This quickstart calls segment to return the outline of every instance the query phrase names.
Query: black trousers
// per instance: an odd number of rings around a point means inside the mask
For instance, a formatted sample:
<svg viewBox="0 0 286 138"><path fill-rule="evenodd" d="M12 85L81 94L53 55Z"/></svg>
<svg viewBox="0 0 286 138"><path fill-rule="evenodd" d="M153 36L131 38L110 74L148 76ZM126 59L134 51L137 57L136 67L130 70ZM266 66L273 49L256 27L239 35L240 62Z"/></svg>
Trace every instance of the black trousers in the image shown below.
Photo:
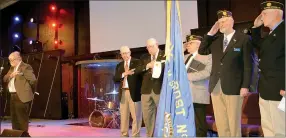
<svg viewBox="0 0 286 138"><path fill-rule="evenodd" d="M16 130L20 130L28 132L29 118L29 110L30 102L23 103L19 98L17 94L15 93L11 93L10 104L10 110L12 122L12 129Z"/></svg>
<svg viewBox="0 0 286 138"><path fill-rule="evenodd" d="M204 104L193 103L194 107L195 119L196 133L196 137L207 137L207 131L208 129L206 119L206 106L208 105Z"/></svg>

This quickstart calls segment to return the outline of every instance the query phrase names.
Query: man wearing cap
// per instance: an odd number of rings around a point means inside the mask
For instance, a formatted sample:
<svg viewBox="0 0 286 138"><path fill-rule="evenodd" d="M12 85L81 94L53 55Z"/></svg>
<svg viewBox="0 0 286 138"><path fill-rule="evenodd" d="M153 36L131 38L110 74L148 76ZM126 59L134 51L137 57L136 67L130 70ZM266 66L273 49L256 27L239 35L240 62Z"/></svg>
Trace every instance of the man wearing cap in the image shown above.
<svg viewBox="0 0 286 138"><path fill-rule="evenodd" d="M253 28L252 29L252 34L254 46L259 50L259 68L260 78L258 84L258 91L260 95L259 102L260 111L261 117L261 123L264 136L285 136L285 112L284 112L277 108L282 97L285 96L285 23L283 19L283 10L284 6L282 3L275 1L266 1L261 4L262 11L260 15L255 19ZM262 25L270 29L270 33L262 39L261 37L261 31Z"/></svg>
<svg viewBox="0 0 286 138"><path fill-rule="evenodd" d="M193 35L188 35L186 39L187 40L186 44L186 48L188 53L190 53L185 56L185 63L191 88L192 98L194 109L195 116L196 134L197 137L207 137L207 128L208 130L206 119L206 107L210 102L210 97L208 89L209 76L210 76L211 69L212 63L211 59L211 55L206 55L208 56L198 54L198 50L203 37L199 36Z"/></svg>
<svg viewBox="0 0 286 138"><path fill-rule="evenodd" d="M144 123L146 127L146 136L148 137L152 137L153 135L155 124L157 109L159 102L161 89L163 81L164 71L164 63L163 61L165 60L164 53L163 51L159 49L157 40L153 38L151 38L147 40L147 46L148 54L143 55L140 59L142 65L138 67L138 71L141 72L142 76L143 76L141 92L142 96L141 97L142 101L143 117ZM161 70L156 70L156 65L154 64L160 64Z"/></svg>
<svg viewBox="0 0 286 138"><path fill-rule="evenodd" d="M122 59L123 57L123 61L119 63L116 67L116 70L114 80L116 82L120 82L119 96L120 100L120 118L121 122L120 126L121 136L129 136L129 115L131 112L132 121L133 119L132 126L132 136L140 137L140 130L142 122L141 100L141 96L140 92L141 86L141 80L140 75L136 72L135 68L140 65L140 60L131 57L131 53L130 49L126 46L123 46L120 48L120 52Z"/></svg>
<svg viewBox="0 0 286 138"><path fill-rule="evenodd" d="M202 55L207 55L212 54L212 69L210 77L209 91L211 92L211 97L213 105L215 120L219 136L237 137L241 137L241 115L243 98L249 93L249 89L251 80L252 68L252 60L251 56L253 47L252 47L249 36L246 35L233 29L234 22L231 11L221 10L217 12L218 20L204 38L199 48L198 53ZM218 30L223 34L217 34Z"/></svg>

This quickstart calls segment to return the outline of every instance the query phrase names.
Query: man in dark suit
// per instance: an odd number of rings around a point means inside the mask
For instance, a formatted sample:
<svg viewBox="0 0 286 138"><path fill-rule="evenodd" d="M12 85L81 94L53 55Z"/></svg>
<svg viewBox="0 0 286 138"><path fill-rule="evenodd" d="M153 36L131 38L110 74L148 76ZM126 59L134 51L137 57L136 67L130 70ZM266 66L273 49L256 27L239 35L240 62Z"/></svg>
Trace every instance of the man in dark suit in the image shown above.
<svg viewBox="0 0 286 138"><path fill-rule="evenodd" d="M141 95L143 114L143 118L146 128L147 137L152 137L153 135L155 124L156 114L160 96L164 73L164 63L163 63L165 59L164 54L164 52L159 49L157 40L153 38L151 38L147 40L147 49L149 53L142 56L140 60L142 65L138 67L138 71L141 72L143 78L142 83L141 91L142 97ZM156 69L158 64L160 64L161 69L159 72L155 71L155 67Z"/></svg>
<svg viewBox="0 0 286 138"><path fill-rule="evenodd" d="M203 37L200 36L192 35L189 36L187 36L186 48L189 54L188 53L185 57L185 62L189 80L191 88L192 99L194 107L195 118L196 132L196 136L199 137L207 137L207 131L208 129L206 119L206 107L210 102L210 96L208 88L209 86L209 78L211 70L212 64L211 55L202 55L198 54L198 50Z"/></svg>
<svg viewBox="0 0 286 138"><path fill-rule="evenodd" d="M121 126L120 124L121 130L121 136L129 136L128 132L129 130L129 116L130 112L133 120L132 125L132 136L135 137L140 137L140 130L142 122L141 100L141 96L140 92L141 86L141 80L140 75L137 74L135 68L140 65L140 60L131 57L131 53L130 49L126 46L121 46L120 51L121 55L124 61L120 62L116 67L115 77L114 78L115 82L120 82L119 99L120 97L120 112Z"/></svg>
<svg viewBox="0 0 286 138"><path fill-rule="evenodd" d="M245 96L248 94L251 80L252 73L252 60L251 56L253 47L250 42L249 36L239 32L235 31L233 28L234 21L232 17L232 13L224 10L217 11L218 20L204 38L198 51L199 54L204 55L212 54L212 69L210 79L209 91L211 92L211 95L218 134L220 136L237 137L241 137L241 113L243 98ZM214 35L218 32L219 29L222 34Z"/></svg>
<svg viewBox="0 0 286 138"><path fill-rule="evenodd" d="M283 9L284 5L282 3L275 1L267 1L262 3L261 4L262 12L256 19L252 30L252 34L254 46L259 50L259 68L260 78L258 84L258 91L260 94L259 102L261 117L261 123L264 135L268 137L279 136L285 137L285 112L284 112L277 108L282 97L285 96L285 23L283 20ZM261 32L262 24L270 29L270 33L262 39L261 37Z"/></svg>
<svg viewBox="0 0 286 138"><path fill-rule="evenodd" d="M10 102L10 109L12 121L12 129L25 131L28 133L29 114L29 110L30 102L31 102L33 98L33 94L32 89L34 85L36 82L36 78L33 72L33 70L31 66L23 62L19 52L14 52L9 55L9 61L11 65L11 67L6 75L4 76L3 81L7 83L8 83L8 88L11 95Z"/></svg>

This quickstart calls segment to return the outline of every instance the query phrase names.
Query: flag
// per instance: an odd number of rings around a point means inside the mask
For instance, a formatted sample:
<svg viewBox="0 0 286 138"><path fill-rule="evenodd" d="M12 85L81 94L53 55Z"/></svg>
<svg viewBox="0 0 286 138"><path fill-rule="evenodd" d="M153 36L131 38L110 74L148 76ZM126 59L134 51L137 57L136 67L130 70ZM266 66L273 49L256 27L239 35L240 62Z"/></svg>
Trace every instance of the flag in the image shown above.
<svg viewBox="0 0 286 138"><path fill-rule="evenodd" d="M191 92L188 79L183 57L183 48L181 25L179 4L178 0L174 1L167 0L167 31L165 51L166 60L165 64L164 77L161 92L160 99L157 112L155 129L154 134L155 137L195 137L195 131L194 112L192 99Z"/></svg>

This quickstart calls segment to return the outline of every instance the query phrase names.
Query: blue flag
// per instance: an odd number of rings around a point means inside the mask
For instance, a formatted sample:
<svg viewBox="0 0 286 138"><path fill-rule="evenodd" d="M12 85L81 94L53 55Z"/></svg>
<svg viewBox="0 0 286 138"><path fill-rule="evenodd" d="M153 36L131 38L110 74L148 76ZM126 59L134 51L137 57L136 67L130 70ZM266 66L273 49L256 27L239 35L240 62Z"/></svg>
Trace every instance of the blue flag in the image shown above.
<svg viewBox="0 0 286 138"><path fill-rule="evenodd" d="M155 137L196 137L195 131L194 112L191 91L184 62L183 55L183 48L181 25L180 16L179 1L171 1L167 0L167 31L165 53L166 58L164 74L164 78L161 91L160 99L157 112L156 122L154 134Z"/></svg>

